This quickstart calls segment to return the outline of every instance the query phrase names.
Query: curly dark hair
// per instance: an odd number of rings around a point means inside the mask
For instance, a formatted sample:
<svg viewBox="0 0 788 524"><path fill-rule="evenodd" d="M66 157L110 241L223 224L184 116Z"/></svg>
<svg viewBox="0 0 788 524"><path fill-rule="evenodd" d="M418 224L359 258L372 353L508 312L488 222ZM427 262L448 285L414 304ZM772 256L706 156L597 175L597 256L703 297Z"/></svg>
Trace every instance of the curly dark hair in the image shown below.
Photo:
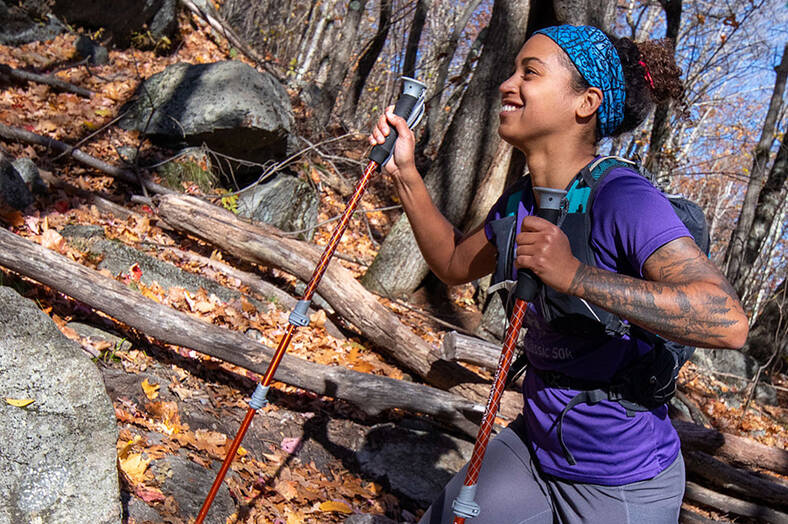
<svg viewBox="0 0 788 524"><path fill-rule="evenodd" d="M618 38L607 35L617 50L622 65L626 87L626 95L624 120L612 135L617 136L637 128L648 115L655 103L659 103L671 100L682 100L684 89L680 79L681 71L675 62L673 41L668 38L637 43L626 37ZM580 94L591 86L585 81L567 55L565 62L572 73L571 87Z"/></svg>

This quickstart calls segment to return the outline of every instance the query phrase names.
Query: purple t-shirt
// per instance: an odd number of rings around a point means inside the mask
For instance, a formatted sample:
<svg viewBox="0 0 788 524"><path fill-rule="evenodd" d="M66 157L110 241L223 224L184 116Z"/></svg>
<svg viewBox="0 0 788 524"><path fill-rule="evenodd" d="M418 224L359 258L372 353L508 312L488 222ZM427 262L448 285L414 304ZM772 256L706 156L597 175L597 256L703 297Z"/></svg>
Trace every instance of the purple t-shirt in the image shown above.
<svg viewBox="0 0 788 524"><path fill-rule="evenodd" d="M535 453L544 472L564 479L606 485L619 485L652 478L671 464L680 450L679 438L667 415L667 405L648 412L637 412L630 418L619 403L605 400L594 405L578 404L567 412L563 422L563 439L577 462L574 466L569 465L562 451L557 434L557 422L561 412L578 391L547 387L536 373L527 373L523 389L528 442ZM643 177L626 168L615 168L608 173L598 188L591 210L591 245L597 267L643 279L642 265L654 251L668 242L690 234L662 193ZM524 323L527 328L524 344L531 365L541 369L559 371L568 375L604 381L636 357L651 349L644 342L626 337L613 339L602 344L557 332L546 322L532 303L529 307ZM515 211L507 206L510 194L527 188L516 210L518 232L524 217L533 214L533 194L522 180L505 192L491 210L485 222L487 239L494 243L494 233L489 223Z"/></svg>

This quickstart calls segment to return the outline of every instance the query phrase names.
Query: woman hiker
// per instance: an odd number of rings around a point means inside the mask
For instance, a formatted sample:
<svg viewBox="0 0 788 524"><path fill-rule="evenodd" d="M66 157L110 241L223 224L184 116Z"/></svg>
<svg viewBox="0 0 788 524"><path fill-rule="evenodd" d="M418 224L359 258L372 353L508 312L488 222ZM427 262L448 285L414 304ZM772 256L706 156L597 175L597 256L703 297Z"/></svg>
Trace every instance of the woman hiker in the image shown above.
<svg viewBox="0 0 788 524"><path fill-rule="evenodd" d="M585 390L608 380L660 342L655 337L635 334L653 333L680 344L739 349L748 335L748 320L733 289L712 262L701 252L663 194L633 169L616 166L601 180L588 213L592 216L589 243L592 261L584 263L574 256L567 236L560 227L533 215L538 203L532 187L565 189L582 177L597 158L598 139L636 129L655 102L681 94L679 72L664 41L637 45L629 39L611 39L594 27L559 26L539 30L523 45L514 64L514 73L501 85L500 136L525 154L529 174L508 189L491 210L484 224L464 235L453 228L434 205L414 164L414 137L404 121L389 110L380 119L369 140L371 144L382 144L392 125L399 134L392 158L384 167L393 180L419 246L432 271L449 286L468 282L493 272L499 259L513 259L515 268L529 268L553 296L569 298L592 313L567 317L569 322L547 322L546 300L529 304L524 345L530 367L523 384L524 406L522 415L488 444L475 498L481 509L473 524L587 522L604 524L677 522L685 486L685 475L679 440L663 404L649 409L608 398L571 402ZM465 468L452 479L422 518L421 523L445 524L453 520L451 505L465 477ZM516 251L510 258L496 248L495 221L507 214L516 214ZM619 324L633 330L617 332L572 329L593 324L595 312L619 320Z"/></svg>

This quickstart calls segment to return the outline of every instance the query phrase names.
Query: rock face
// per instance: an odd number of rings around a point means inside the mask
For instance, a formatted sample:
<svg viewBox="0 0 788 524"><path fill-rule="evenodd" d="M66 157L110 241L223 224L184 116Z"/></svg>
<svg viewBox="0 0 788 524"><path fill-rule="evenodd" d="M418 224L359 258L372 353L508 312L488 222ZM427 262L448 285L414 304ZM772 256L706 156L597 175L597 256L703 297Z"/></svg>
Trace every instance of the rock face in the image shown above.
<svg viewBox="0 0 788 524"><path fill-rule="evenodd" d="M0 151L0 205L3 205L20 210L25 208L33 202L33 198L24 180L17 170L5 156Z"/></svg>
<svg viewBox="0 0 788 524"><path fill-rule="evenodd" d="M312 227L317 223L318 207L318 196L316 192L309 184L292 176L286 175L279 175L273 180L245 190L238 197L238 211L240 215L249 217L272 225L284 231L299 231ZM315 231L311 229L299 234L298 239L311 240Z"/></svg>
<svg viewBox="0 0 788 524"><path fill-rule="evenodd" d="M8 287L0 287L0 396L4 399L34 399L27 407L15 407L4 401L0 402L0 504L0 524L27 522L88 524L119 523L121 518L116 458L117 431L113 409L98 370L77 345L63 336L51 320L33 304Z"/></svg>
<svg viewBox="0 0 788 524"><path fill-rule="evenodd" d="M473 446L470 442L462 441L434 431L421 431L399 427L389 423L376 426L368 432L363 446L355 455L364 473L389 485L394 490L425 506L429 505L440 493L444 486L461 467L469 460Z"/></svg>
<svg viewBox="0 0 788 524"><path fill-rule="evenodd" d="M283 86L272 75L261 73L240 61L225 61L216 63L194 65L183 63L175 64L146 80L137 100L128 106L129 112L120 122L121 128L138 130L164 146L179 147L186 145L198 146L204 143L213 150L232 157L259 162L283 158L294 121L288 96ZM155 111L150 118L151 107Z"/></svg>
<svg viewBox="0 0 788 524"><path fill-rule="evenodd" d="M698 366L714 372L721 373L716 378L732 385L738 389L746 386L756 375L759 365L753 358L739 351L733 350L696 348L690 360ZM760 381L756 386L755 399L762 403L772 405L777 405L777 397L776 390L770 385ZM737 396L736 392L722 395L725 396Z"/></svg>
<svg viewBox="0 0 788 524"><path fill-rule="evenodd" d="M44 41L52 39L66 29L64 25L52 15L45 15L38 11L47 9L42 5L31 5L36 3L43 4L43 2L26 2L22 5L18 2L0 0L0 45L20 45L35 41ZM39 18L45 19L43 23L35 20Z"/></svg>
<svg viewBox="0 0 788 524"><path fill-rule="evenodd" d="M95 28L104 28L112 34L114 43L124 47L128 45L132 33L150 31L152 37L156 40L172 36L177 26L177 0L55 0L52 10L56 14L70 23Z"/></svg>

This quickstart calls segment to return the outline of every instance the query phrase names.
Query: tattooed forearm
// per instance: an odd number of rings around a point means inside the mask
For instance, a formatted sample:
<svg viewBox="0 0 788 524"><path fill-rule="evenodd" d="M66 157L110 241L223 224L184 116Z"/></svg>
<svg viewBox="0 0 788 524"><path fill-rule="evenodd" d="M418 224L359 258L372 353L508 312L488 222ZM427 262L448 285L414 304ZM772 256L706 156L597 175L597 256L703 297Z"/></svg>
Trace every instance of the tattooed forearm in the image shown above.
<svg viewBox="0 0 788 524"><path fill-rule="evenodd" d="M747 319L731 287L709 260L696 249L688 248L685 242L674 241L656 251L643 268L648 281L584 265L580 266L567 292L588 300L644 328L681 343L709 347L737 347L743 345L747 330Z"/></svg>

